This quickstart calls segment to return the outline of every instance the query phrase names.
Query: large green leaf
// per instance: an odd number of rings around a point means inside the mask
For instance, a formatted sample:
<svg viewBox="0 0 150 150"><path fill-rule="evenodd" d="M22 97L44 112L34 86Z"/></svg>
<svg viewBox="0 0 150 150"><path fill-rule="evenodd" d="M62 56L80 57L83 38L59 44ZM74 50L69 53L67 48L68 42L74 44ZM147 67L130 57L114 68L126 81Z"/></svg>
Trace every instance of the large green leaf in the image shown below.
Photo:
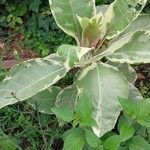
<svg viewBox="0 0 150 150"><path fill-rule="evenodd" d="M38 93L32 97L28 100L29 104L35 109L36 109L41 112L44 113L50 114L52 113L51 108L55 107L55 103L56 99L57 96L60 91L60 88L53 86L49 88Z"/></svg>
<svg viewBox="0 0 150 150"><path fill-rule="evenodd" d="M108 57L111 61L115 62L128 63L133 64L146 63L150 63L150 32L146 31L140 31L133 34L133 35L127 43L118 49L113 52L112 54L107 54L109 55Z"/></svg>
<svg viewBox="0 0 150 150"><path fill-rule="evenodd" d="M95 1L93 0L60 0L49 0L51 8L51 10L56 21L58 26L65 32L70 35L76 38L76 40L81 39L81 32L82 30L77 18L77 15L81 17L86 17L90 18L94 15L96 10L95 9Z"/></svg>
<svg viewBox="0 0 150 150"><path fill-rule="evenodd" d="M138 16L141 12L145 5L147 1L147 0L115 0L110 6L107 10L105 14L105 18L107 23L107 36L109 39L117 35L127 28Z"/></svg>
<svg viewBox="0 0 150 150"><path fill-rule="evenodd" d="M122 109L118 101L118 97L128 97L128 88L127 81L123 75L123 74L113 67L106 65L102 63L93 63L93 64L85 69L80 76L77 84L79 88L79 90L83 92L85 95L91 99L94 107L94 111L93 115L98 126L94 126L93 129L96 135L100 137L106 133L107 132L114 128L115 124L120 113Z"/></svg>
<svg viewBox="0 0 150 150"><path fill-rule="evenodd" d="M123 36L126 36L127 34L134 33L141 30L150 30L150 15L140 15L137 17L138 18L134 20L128 28L119 35L119 38Z"/></svg>
<svg viewBox="0 0 150 150"><path fill-rule="evenodd" d="M121 64L122 63L116 63L109 61L108 60L107 64L117 67L117 69L123 73L127 79L129 83L134 83L137 78L136 72L133 67L129 64L125 63Z"/></svg>
<svg viewBox="0 0 150 150"><path fill-rule="evenodd" d="M33 96L39 92L46 89L57 82L59 80L63 77L64 77L68 70L66 69L58 56L54 55L50 55L49 57L43 58L38 58L34 60L27 61L20 64L11 69L8 76L1 82L0 87L0 108L4 107L4 106L16 103L16 102L25 100Z"/></svg>

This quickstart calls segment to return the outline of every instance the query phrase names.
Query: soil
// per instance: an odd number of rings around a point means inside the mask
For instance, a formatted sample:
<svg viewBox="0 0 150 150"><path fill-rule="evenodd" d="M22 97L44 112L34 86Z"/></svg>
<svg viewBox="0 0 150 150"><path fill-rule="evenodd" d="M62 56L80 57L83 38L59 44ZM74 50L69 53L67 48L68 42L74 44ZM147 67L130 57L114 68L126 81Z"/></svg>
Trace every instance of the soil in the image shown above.
<svg viewBox="0 0 150 150"><path fill-rule="evenodd" d="M2 42L1 40L0 45L0 57L2 58L2 62L5 69L9 69L11 68L18 63L21 62L25 60L27 60L38 57L38 54L37 54L31 50L25 49L23 45L23 42L24 38L22 34L18 33L16 35L15 33L13 40L9 43L4 41Z"/></svg>

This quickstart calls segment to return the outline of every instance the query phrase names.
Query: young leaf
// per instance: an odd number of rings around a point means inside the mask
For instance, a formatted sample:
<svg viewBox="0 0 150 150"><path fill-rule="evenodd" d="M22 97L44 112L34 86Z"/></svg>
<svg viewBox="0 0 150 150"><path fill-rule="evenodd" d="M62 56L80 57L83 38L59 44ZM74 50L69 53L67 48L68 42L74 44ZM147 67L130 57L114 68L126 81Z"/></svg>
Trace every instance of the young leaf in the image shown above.
<svg viewBox="0 0 150 150"><path fill-rule="evenodd" d="M103 38L106 32L106 31L105 27L106 28L104 24L104 19L102 13L100 13L90 19L85 17L84 18L78 17L80 24L83 30L82 34L81 45L85 47L96 47L96 45L99 41L99 40Z"/></svg>
<svg viewBox="0 0 150 150"><path fill-rule="evenodd" d="M102 63L94 63L91 65L84 69L78 80L77 85L82 92L87 96L85 97L89 97L93 104L94 109L93 111L93 115L96 122L98 126L93 126L94 133L99 137L103 135L107 132L114 128L115 125L118 117L122 109L117 98L121 96L128 97L128 86L127 81L121 72L120 72L116 69L115 68L108 65L106 65Z"/></svg>
<svg viewBox="0 0 150 150"><path fill-rule="evenodd" d="M90 130L86 130L85 137L86 135L86 140L89 145L94 148L98 147L99 143L100 143L100 139L93 133L94 132Z"/></svg>
<svg viewBox="0 0 150 150"><path fill-rule="evenodd" d="M134 118L132 119L136 119L134 117L138 116L137 115L137 102L122 98L119 98L119 101L122 107L123 107L123 111L125 114L126 115Z"/></svg>
<svg viewBox="0 0 150 150"><path fill-rule="evenodd" d="M71 36L73 36L78 42L81 38L82 30L80 25L76 16L91 18L95 13L95 1L93 0L60 0L49 0L51 8L51 10L55 19L57 24L63 31Z"/></svg>
<svg viewBox="0 0 150 150"><path fill-rule="evenodd" d="M114 135L110 137L104 142L104 148L108 150L118 150L118 149L120 145L120 139L118 135Z"/></svg>
<svg viewBox="0 0 150 150"><path fill-rule="evenodd" d="M118 35L119 34L129 26L138 16L141 12L145 5L147 1L148 0L133 0L115 0L109 7L107 10L105 14L105 18L107 23L107 38L109 38L109 39Z"/></svg>
<svg viewBox="0 0 150 150"><path fill-rule="evenodd" d="M45 90L38 93L29 99L28 102L34 109L38 109L38 111L43 113L52 114L51 108L55 107L55 103L56 99L57 96L60 91L60 88L53 86Z"/></svg>
<svg viewBox="0 0 150 150"><path fill-rule="evenodd" d="M71 122L74 118L74 112L69 109L67 109L64 107L56 107L51 109L52 111L58 118L64 120L62 121Z"/></svg>
<svg viewBox="0 0 150 150"><path fill-rule="evenodd" d="M86 95L85 97L84 93L81 93L81 94L78 101L76 111L76 117L80 124L84 126L91 126L95 125L95 122L93 118L92 117L92 112L93 108L92 104L91 99L89 99Z"/></svg>
<svg viewBox="0 0 150 150"><path fill-rule="evenodd" d="M93 49L91 48L87 48L75 46L66 44L61 45L58 49L57 52L57 53L61 58L62 56L63 61L64 60L66 68L67 67L71 67L71 68L78 64L82 57L91 50Z"/></svg>
<svg viewBox="0 0 150 150"><path fill-rule="evenodd" d="M69 132L69 133L66 137L64 141L64 145L63 150L82 150L83 147L85 143L84 135L84 131L81 129L77 129L79 130L71 130L71 132Z"/></svg>
<svg viewBox="0 0 150 150"><path fill-rule="evenodd" d="M150 33L145 31L140 31L133 34L133 35L127 43L118 49L115 50L112 54L108 54L108 56L107 58L114 62L126 63L133 64L146 63L150 63L150 53L149 49L150 45Z"/></svg>
<svg viewBox="0 0 150 150"><path fill-rule="evenodd" d="M25 100L33 96L39 92L46 89L57 82L59 80L67 73L69 68L65 68L65 67L59 57L55 55L51 55L45 58L38 58L34 60L27 61L20 64L11 69L8 76L0 83L0 108L9 105L16 103L16 102Z"/></svg>
<svg viewBox="0 0 150 150"><path fill-rule="evenodd" d="M121 125L120 134L120 142L124 142L131 138L134 134L134 129L131 125L126 122L125 123Z"/></svg>

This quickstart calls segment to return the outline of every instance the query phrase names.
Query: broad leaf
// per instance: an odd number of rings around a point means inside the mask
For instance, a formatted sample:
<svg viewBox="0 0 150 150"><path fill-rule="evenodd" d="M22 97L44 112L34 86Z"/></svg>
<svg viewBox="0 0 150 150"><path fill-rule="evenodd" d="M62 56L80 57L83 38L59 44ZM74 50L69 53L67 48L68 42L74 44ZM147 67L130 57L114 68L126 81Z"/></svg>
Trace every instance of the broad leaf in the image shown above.
<svg viewBox="0 0 150 150"><path fill-rule="evenodd" d="M112 53L113 54L108 54L108 58L112 61L114 62L127 63L133 64L146 63L150 63L150 33L145 31L140 31L138 32L137 32L132 36L128 42L117 50Z"/></svg>
<svg viewBox="0 0 150 150"><path fill-rule="evenodd" d="M92 112L93 108L91 99L88 99L90 98L86 96L82 93L81 93L77 104L76 113L76 117L77 121L81 124L80 125L84 126L88 126L90 127L96 124L94 118L93 120Z"/></svg>
<svg viewBox="0 0 150 150"><path fill-rule="evenodd" d="M141 30L150 30L150 15L140 15L137 17L138 18L134 20L128 28L119 35L119 38L123 36L126 36L127 34L134 33Z"/></svg>
<svg viewBox="0 0 150 150"><path fill-rule="evenodd" d="M82 150L83 147L85 143L84 134L83 130L78 128L79 129L74 130L70 130L69 134L67 135L65 139L64 144L63 150Z"/></svg>
<svg viewBox="0 0 150 150"><path fill-rule="evenodd" d="M104 16L106 12L109 7L109 5L100 5L96 7L96 12L97 14L101 12Z"/></svg>
<svg viewBox="0 0 150 150"><path fill-rule="evenodd" d="M132 66L130 64L124 63L123 64L111 62L112 61L108 61L107 64L117 67L117 69L123 73L127 79L129 83L134 83L136 81L137 77L136 72Z"/></svg>
<svg viewBox="0 0 150 150"><path fill-rule="evenodd" d="M91 50L92 50L92 48L88 48L75 46L66 44L61 45L58 49L57 52L57 53L64 61L65 66L71 68L69 67L74 67L79 63L83 56Z"/></svg>
<svg viewBox="0 0 150 150"><path fill-rule="evenodd" d="M121 73L116 69L115 68L108 65L106 65L102 63L93 63L93 64L85 69L80 76L77 84L79 88L85 95L91 99L94 107L94 113L93 113L95 120L98 125L93 127L94 132L97 136L101 137L103 135L107 132L114 128L115 125L118 117L122 108L121 107L118 101L118 97L125 96L123 97L128 97L128 87L127 82L125 78L122 73Z"/></svg>
<svg viewBox="0 0 150 150"><path fill-rule="evenodd" d="M72 86L67 87L61 91L58 95L56 99L56 103L55 101L56 106L61 107L65 107L65 108L70 110L75 111L78 97L79 93L78 95L78 90L76 86L74 85L70 85Z"/></svg>
<svg viewBox="0 0 150 150"><path fill-rule="evenodd" d="M135 84L130 83L132 84L129 84L129 99L134 100L142 100L143 98L143 97L141 93L134 85Z"/></svg>
<svg viewBox="0 0 150 150"><path fill-rule="evenodd" d="M147 1L147 0L115 0L109 7L107 10L105 14L105 18L107 23L107 38L109 38L109 39L116 36L117 35L127 28L138 16L141 12L145 5Z"/></svg>
<svg viewBox="0 0 150 150"><path fill-rule="evenodd" d="M81 34L82 30L77 18L77 15L81 17L85 17L90 18L95 14L95 1L93 0L60 0L49 0L51 8L51 10L56 21L58 26L65 32L70 35L76 38L76 40L80 40L81 38Z"/></svg>
<svg viewBox="0 0 150 150"><path fill-rule="evenodd" d="M56 99L57 96L60 91L60 88L53 86L45 90L38 93L32 97L28 100L29 104L35 109L36 109L40 112L50 114L52 113L51 108L55 107L55 103Z"/></svg>
<svg viewBox="0 0 150 150"><path fill-rule="evenodd" d="M33 96L39 92L46 89L57 82L59 80L63 77L64 77L68 70L65 68L61 61L59 57L55 55L50 55L49 57L43 58L38 58L34 60L27 61L20 64L11 69L8 76L1 82L0 87L0 108L1 108L8 105L13 104L17 102L25 100Z"/></svg>
<svg viewBox="0 0 150 150"><path fill-rule="evenodd" d="M127 34L126 36L123 36L119 39L111 41L107 49L104 51L93 57L88 61L90 62L97 61L103 58L104 57L108 56L106 55L111 55L112 54L117 50L121 48L126 44L132 39L134 33L129 33L131 34Z"/></svg>

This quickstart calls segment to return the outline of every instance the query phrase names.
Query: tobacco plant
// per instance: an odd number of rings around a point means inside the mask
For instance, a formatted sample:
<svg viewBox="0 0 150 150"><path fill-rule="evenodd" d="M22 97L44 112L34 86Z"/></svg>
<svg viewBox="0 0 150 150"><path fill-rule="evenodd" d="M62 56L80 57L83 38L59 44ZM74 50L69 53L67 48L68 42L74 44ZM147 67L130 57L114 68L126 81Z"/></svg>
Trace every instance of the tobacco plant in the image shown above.
<svg viewBox="0 0 150 150"><path fill-rule="evenodd" d="M73 145L76 150L81 149L86 143L82 137L85 133L88 143L95 148L100 147L98 142L96 146L92 143L98 140L97 139L113 129L120 114L123 108L120 103L118 98L121 97L125 99L139 100L143 97L133 84L137 77L135 71L130 64L150 63L150 15L141 15L141 12L146 4L147 0L115 0L112 4L96 7L94 0L50 0L51 11L58 26L67 34L75 38L77 44L76 46L65 44L62 45L58 48L57 53L52 54L44 58L38 58L24 62L12 68L5 79L0 83L0 108L22 101L27 100L34 107L38 106L38 110L45 113L58 115L60 126L65 122L71 122L74 127L79 126L79 128L74 128L76 131L69 135L67 133L65 140L68 145L64 144L64 149L72 149L70 142L71 139L77 142ZM72 84L66 87L62 86L60 80L66 78L67 73L73 73L74 75ZM116 137L111 138L116 140ZM110 141L108 139L108 146ZM66 83L71 81L67 80ZM93 139L93 142L89 141Z"/></svg>

